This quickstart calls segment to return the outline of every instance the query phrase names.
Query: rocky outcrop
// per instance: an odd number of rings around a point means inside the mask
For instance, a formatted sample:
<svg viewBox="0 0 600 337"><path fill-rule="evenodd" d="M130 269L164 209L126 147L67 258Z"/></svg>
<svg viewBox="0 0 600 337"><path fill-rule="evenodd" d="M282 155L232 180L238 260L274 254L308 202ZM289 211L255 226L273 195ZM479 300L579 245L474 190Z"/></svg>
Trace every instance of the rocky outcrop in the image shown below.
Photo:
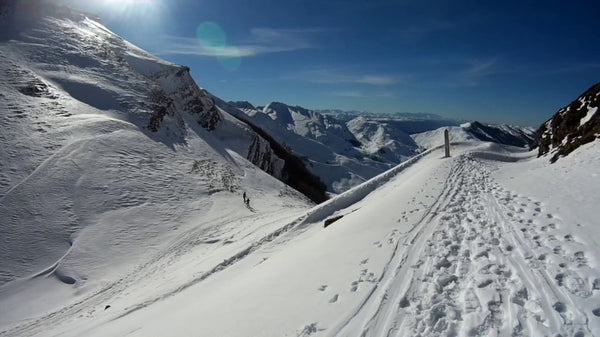
<svg viewBox="0 0 600 337"><path fill-rule="evenodd" d="M582 145L591 142L600 137L600 114L597 112L600 104L600 82L590 88L577 99L568 105L562 108L550 119L543 124L541 126L537 132L538 137L538 156L551 155L550 161L554 162L563 156L567 155Z"/></svg>
<svg viewBox="0 0 600 337"><path fill-rule="evenodd" d="M271 148L269 142L257 134L256 133L248 150L247 159L262 170L271 175L281 180L283 177L283 169L285 165L285 161L278 157Z"/></svg>
<svg viewBox="0 0 600 337"><path fill-rule="evenodd" d="M167 97L172 100L175 108L182 112L192 114L200 125L208 131L214 131L218 126L222 117L215 103L215 99L206 90L199 88L189 73L189 67L183 66L178 67L170 67L165 70L156 73L151 76L159 85L162 89Z"/></svg>
<svg viewBox="0 0 600 337"><path fill-rule="evenodd" d="M173 99L169 98L162 89L156 88L152 91L151 98L151 116L147 126L150 131L156 132L158 131L163 121L166 116L175 116L176 112L174 106Z"/></svg>

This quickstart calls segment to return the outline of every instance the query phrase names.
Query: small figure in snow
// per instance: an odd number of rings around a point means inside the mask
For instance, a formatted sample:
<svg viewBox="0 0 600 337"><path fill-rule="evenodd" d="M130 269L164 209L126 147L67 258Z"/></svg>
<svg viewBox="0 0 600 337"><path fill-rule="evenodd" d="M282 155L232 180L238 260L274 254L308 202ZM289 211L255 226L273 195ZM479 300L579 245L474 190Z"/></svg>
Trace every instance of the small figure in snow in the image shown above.
<svg viewBox="0 0 600 337"><path fill-rule="evenodd" d="M243 194L243 200L246 205L247 203L247 196L245 191Z"/></svg>

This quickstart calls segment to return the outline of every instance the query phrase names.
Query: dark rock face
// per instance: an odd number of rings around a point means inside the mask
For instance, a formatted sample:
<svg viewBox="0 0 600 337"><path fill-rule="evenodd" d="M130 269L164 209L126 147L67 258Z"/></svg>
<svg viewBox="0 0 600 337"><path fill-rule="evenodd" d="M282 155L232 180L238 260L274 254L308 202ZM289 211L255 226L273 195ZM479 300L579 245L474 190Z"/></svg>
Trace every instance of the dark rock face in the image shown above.
<svg viewBox="0 0 600 337"><path fill-rule="evenodd" d="M157 132L165 116L168 115L172 116L176 113L173 104L173 100L167 96L163 90L156 88L151 95L152 104L151 105L152 109L152 113L148 124L148 128L153 132Z"/></svg>
<svg viewBox="0 0 600 337"><path fill-rule="evenodd" d="M205 112L199 116L198 122L202 127L209 131L212 131L216 129L219 123L222 119L220 114L215 105L213 99L213 105Z"/></svg>
<svg viewBox="0 0 600 337"><path fill-rule="evenodd" d="M274 177L281 180L283 177L283 171L284 161L275 154L271 148L269 142L257 134L255 134L249 148L247 158L251 162L265 172Z"/></svg>
<svg viewBox="0 0 600 337"><path fill-rule="evenodd" d="M280 180L303 194L316 203L320 203L325 201L329 198L326 193L326 185L315 175L310 172L306 167L303 161L294 154L288 149L278 143L275 139L262 129L243 118L237 116L235 117L246 123L257 135L250 146L247 158L253 163L269 174L273 175Z"/></svg>
<svg viewBox="0 0 600 337"><path fill-rule="evenodd" d="M563 156L567 155L582 145L591 142L600 137L600 113L598 113L598 108L600 104L600 82L590 88L577 99L568 105L562 108L550 119L543 124L537 132L539 149L538 157L549 153L553 155L549 161L554 162Z"/></svg>

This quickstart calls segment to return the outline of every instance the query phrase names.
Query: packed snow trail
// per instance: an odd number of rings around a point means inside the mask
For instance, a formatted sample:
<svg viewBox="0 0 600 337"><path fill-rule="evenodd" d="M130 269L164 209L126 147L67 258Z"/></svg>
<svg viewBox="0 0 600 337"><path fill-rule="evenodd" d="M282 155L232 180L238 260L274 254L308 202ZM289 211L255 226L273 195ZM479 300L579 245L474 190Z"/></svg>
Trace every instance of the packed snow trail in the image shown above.
<svg viewBox="0 0 600 337"><path fill-rule="evenodd" d="M591 267L587 263L584 246L574 241L572 234L557 238L551 231L564 224L552 214L546 213L540 203L506 190L494 182L486 165L471 155L462 155L456 160L440 197L408 234L398 241L395 251L374 291L359 308L326 334L332 336L509 336L552 335L586 336L591 333L588 321L595 315L591 295L600 285L598 278L590 282L581 276L580 272L589 272Z"/></svg>

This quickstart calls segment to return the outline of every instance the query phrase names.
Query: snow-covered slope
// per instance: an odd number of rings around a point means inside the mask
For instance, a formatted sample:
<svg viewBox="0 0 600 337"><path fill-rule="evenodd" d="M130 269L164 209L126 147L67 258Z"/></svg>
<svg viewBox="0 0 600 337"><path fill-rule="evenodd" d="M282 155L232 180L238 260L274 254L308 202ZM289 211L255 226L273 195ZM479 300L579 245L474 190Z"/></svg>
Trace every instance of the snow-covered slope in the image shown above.
<svg viewBox="0 0 600 337"><path fill-rule="evenodd" d="M168 63L130 44L86 16L63 7L50 6L43 1L18 2L23 7L3 25L3 32L12 32L5 38L10 41L5 48L7 57L25 59L30 63L39 77L51 82L79 101L100 110L109 111L117 118L127 120L142 128L148 137L171 145L184 143L187 132L192 132L209 135L207 139L218 140L220 145L250 159L265 171L298 189L303 187L294 183L296 171L300 171L306 186L310 188L311 192L301 191L317 202L325 199L324 189L318 179L310 174L299 160L287 160L294 157L292 153L276 153L272 144L247 125L219 107L220 100L203 89L198 87L189 74L189 68ZM23 85L20 91L29 96L39 95L36 81Z"/></svg>
<svg viewBox="0 0 600 337"><path fill-rule="evenodd" d="M552 154L551 162L555 162L559 157L567 155L580 146L593 141L600 137L600 115L598 112L600 105L600 82L591 87L576 100L567 106L562 108L550 119L543 124L538 131L539 139L539 156L548 154Z"/></svg>
<svg viewBox="0 0 600 337"><path fill-rule="evenodd" d="M349 121L347 125L349 129L361 143L361 149L367 154L374 158L395 163L399 163L403 161L408 157L414 156L418 151L418 147L409 134L398 128L394 128L393 121L387 120L375 120L362 117L358 117Z"/></svg>
<svg viewBox="0 0 600 337"><path fill-rule="evenodd" d="M426 149L441 145L444 143L444 131L448 129L450 136L450 142L468 142L479 141L492 142L500 144L520 147L525 148L531 148L534 144L534 129L529 127L523 127L507 125L503 124L499 125L487 125L477 122L463 123L459 126L444 127L429 131L410 135L420 148Z"/></svg>
<svg viewBox="0 0 600 337"><path fill-rule="evenodd" d="M8 315L15 321L3 324L2 331L10 335L106 336L111 335L151 336L176 335L279 336L490 336L596 335L600 332L600 311L599 232L595 225L598 180L581 173L593 171L600 154L600 148L594 143L561 162L560 169L534 157L533 153L489 143L456 146L452 159L443 159L441 149L433 150L315 207L295 220L280 224L280 229L268 236L251 235L246 248L231 256L225 251L216 251L207 256L200 251L176 249L169 261L183 268L169 268L167 262L150 260L126 280L107 291L65 307L60 306L30 320L15 314ZM259 215L246 221L257 223L268 222L267 218ZM20 293L11 303L22 310L16 303L26 295ZM323 228L325 218L338 220ZM573 183L579 188L576 194L569 192ZM539 179L562 183L539 184ZM191 282L189 274L197 275Z"/></svg>
<svg viewBox="0 0 600 337"><path fill-rule="evenodd" d="M277 227L277 222L312 204L306 198L260 170L245 159L252 140L259 137L248 126L216 107L212 96L195 85L186 68L165 62L126 42L86 15L40 1L2 2L14 5L0 24L0 237L0 323L3 327L17 317L21 319L107 292L144 277L135 271L151 260L169 265L174 254L194 250L202 254L216 250L233 250L250 233L262 235ZM243 221L255 212L268 216L270 224ZM245 191L252 203L245 205L241 197ZM261 151L266 154L273 150L266 144ZM267 203L261 196L272 197ZM280 215L281 208L289 211ZM242 225L231 227L237 221Z"/></svg>

